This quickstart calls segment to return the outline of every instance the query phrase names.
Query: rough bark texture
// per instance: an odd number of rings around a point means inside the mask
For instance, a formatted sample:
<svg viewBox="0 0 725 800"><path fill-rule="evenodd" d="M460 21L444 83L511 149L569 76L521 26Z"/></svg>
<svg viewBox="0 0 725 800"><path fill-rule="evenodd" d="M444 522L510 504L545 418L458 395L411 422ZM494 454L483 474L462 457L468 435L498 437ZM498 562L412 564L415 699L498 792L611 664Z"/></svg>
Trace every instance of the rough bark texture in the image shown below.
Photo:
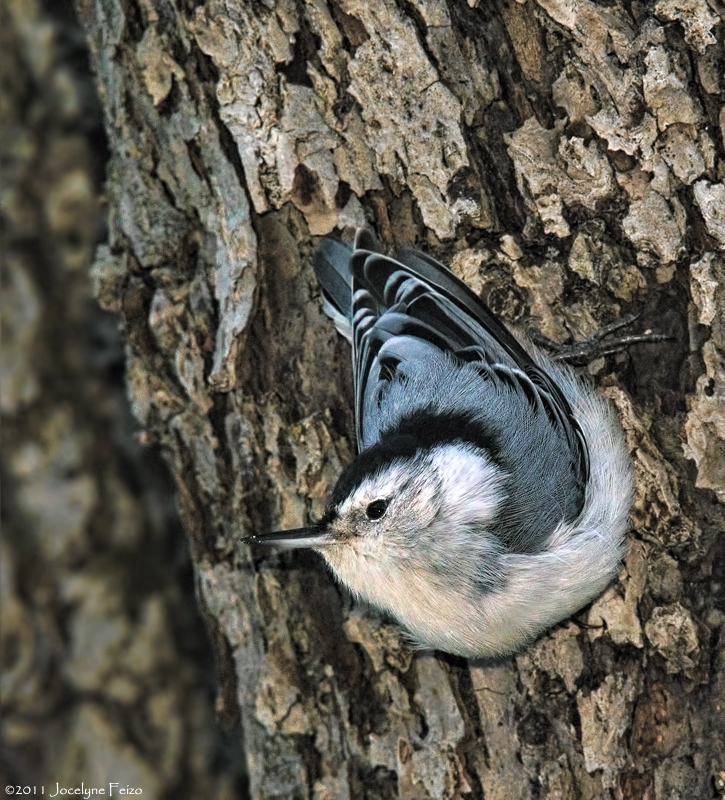
<svg viewBox="0 0 725 800"><path fill-rule="evenodd" d="M242 719L238 758L246 760L252 797L712 798L725 788L725 554L721 500L725 500L725 328L722 315L725 236L725 127L722 4L697 0L597 4L586 0L509 2L354 0L254 3L237 0L76 0L91 48L112 153L108 172L109 236L93 267L96 294L105 309L122 312L128 344L126 367L133 411L148 433L162 444L174 475L198 578L199 598L216 636L221 682L218 706L223 719ZM489 667L408 651L393 627L352 606L313 555L271 556L256 563L237 541L250 530L299 525L316 514L352 447L347 350L322 314L308 259L316 237L336 229L348 233L367 218L389 247L415 243L446 261L511 324L531 319L549 337L581 339L637 304L643 306L642 327L671 333L676 341L590 364L590 371L621 415L636 468L638 492L625 567L616 585L575 620L560 626L517 657Z"/></svg>
<svg viewBox="0 0 725 800"><path fill-rule="evenodd" d="M105 238L101 187L107 154L101 116L88 66L86 41L70 3L11 0L0 11L0 49L2 85L2 320L1 397L2 542L0 552L0 792L13 795L29 789L38 797L81 788L109 791L109 782L142 790L144 797L226 798L245 779L239 760L224 759L224 740L213 715L213 659L193 598L188 556L162 459L133 439L133 423L124 394L123 347L116 319L100 311L90 293L89 270L96 242Z"/></svg>

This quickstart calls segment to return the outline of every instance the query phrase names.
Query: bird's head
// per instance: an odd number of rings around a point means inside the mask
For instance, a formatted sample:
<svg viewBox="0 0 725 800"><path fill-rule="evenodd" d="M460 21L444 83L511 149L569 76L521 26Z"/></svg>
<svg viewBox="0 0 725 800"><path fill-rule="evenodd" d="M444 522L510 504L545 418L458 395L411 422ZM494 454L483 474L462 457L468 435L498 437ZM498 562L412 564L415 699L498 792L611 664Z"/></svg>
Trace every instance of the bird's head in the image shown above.
<svg viewBox="0 0 725 800"><path fill-rule="evenodd" d="M370 590L364 584L366 576L391 574L395 571L425 573L463 579L467 564L475 564L480 571L481 556L498 549L492 537L485 534L486 527L493 522L503 497L501 470L484 451L459 441L421 448L411 436L389 438L363 451L344 471L337 482L321 520L305 528L251 536L246 541L286 548L310 547L320 551L340 579L357 594L370 597Z"/></svg>

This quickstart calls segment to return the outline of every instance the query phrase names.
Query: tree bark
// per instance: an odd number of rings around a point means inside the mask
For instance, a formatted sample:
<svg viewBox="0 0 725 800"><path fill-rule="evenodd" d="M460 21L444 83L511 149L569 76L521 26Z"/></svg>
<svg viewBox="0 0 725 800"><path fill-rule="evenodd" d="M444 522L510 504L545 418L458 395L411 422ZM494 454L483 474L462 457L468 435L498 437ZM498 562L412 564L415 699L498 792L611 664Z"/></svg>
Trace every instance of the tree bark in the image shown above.
<svg viewBox="0 0 725 800"><path fill-rule="evenodd" d="M246 759L251 797L712 798L725 788L724 548L722 506L725 495L725 331L722 314L725 235L725 127L722 6L702 0L628 4L549 0L495 3L381 0L291 3L76 0L91 48L112 153L108 172L109 236L93 267L97 297L106 309L122 312L128 344L126 365L132 408L149 435L161 442L171 468L197 574L199 600L215 633L221 677L218 704L223 719L242 719L239 759ZM674 341L591 363L588 369L621 416L636 469L637 493L626 563L618 581L593 606L513 658L488 666L408 650L394 627L352 604L313 555L273 555L254 561L239 538L255 530L299 526L320 513L327 493L353 450L348 350L323 314L308 260L317 237L336 230L346 235L368 220L389 248L415 244L446 262L510 324L530 321L554 340L581 339L626 312L642 306L641 327L673 335Z"/></svg>
<svg viewBox="0 0 725 800"><path fill-rule="evenodd" d="M89 68L85 38L69 0L7 0L0 9L2 239L2 311L0 467L2 478L2 538L0 548L0 791L4 796L30 793L37 798L98 791L141 790L143 798L227 798L246 781L238 759L225 758L225 737L213 715L213 658L193 595L193 579L168 475L159 453L136 440L122 381L124 350L116 319L100 310L90 294L89 270L97 242L105 237L105 210L101 195L107 154L102 119Z"/></svg>

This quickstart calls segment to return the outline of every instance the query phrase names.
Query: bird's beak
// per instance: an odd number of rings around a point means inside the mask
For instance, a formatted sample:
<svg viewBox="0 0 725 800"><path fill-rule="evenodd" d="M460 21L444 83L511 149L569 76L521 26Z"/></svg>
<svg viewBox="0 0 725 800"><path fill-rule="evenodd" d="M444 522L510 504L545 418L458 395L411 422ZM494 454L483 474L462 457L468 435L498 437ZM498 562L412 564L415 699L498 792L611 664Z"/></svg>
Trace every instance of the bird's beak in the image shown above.
<svg viewBox="0 0 725 800"><path fill-rule="evenodd" d="M333 543L333 538L326 527L316 526L312 526L297 529L250 535L242 540L246 544L270 545L286 549L313 548L324 547Z"/></svg>

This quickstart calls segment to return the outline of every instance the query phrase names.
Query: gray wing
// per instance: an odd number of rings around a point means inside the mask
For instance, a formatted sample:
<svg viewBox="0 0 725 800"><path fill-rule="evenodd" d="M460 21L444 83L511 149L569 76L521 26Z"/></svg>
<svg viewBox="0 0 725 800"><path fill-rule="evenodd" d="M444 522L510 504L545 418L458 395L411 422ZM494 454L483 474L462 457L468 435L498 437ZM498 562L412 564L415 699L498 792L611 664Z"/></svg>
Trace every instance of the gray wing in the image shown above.
<svg viewBox="0 0 725 800"><path fill-rule="evenodd" d="M329 304L351 321L357 436L360 450L372 437L365 429L364 410L385 392L405 366L445 352L475 367L482 379L484 390L476 389L493 411L488 423L493 428L499 428L503 458L515 483L510 496L524 498L520 507L511 507L511 536L520 543L522 526L532 531L543 523L546 530L562 518L573 518L581 512L589 469L587 445L570 405L557 383L536 364L520 343L468 287L439 262L415 250L404 250L396 259L383 254L373 234L365 229L358 231L353 249L334 240L324 239L315 257L314 265ZM507 428L502 419L511 396L523 407L520 414L510 416L546 438L550 459L537 464L536 455L524 453L521 444L526 438ZM531 487L539 487L551 495L551 506L543 521Z"/></svg>

